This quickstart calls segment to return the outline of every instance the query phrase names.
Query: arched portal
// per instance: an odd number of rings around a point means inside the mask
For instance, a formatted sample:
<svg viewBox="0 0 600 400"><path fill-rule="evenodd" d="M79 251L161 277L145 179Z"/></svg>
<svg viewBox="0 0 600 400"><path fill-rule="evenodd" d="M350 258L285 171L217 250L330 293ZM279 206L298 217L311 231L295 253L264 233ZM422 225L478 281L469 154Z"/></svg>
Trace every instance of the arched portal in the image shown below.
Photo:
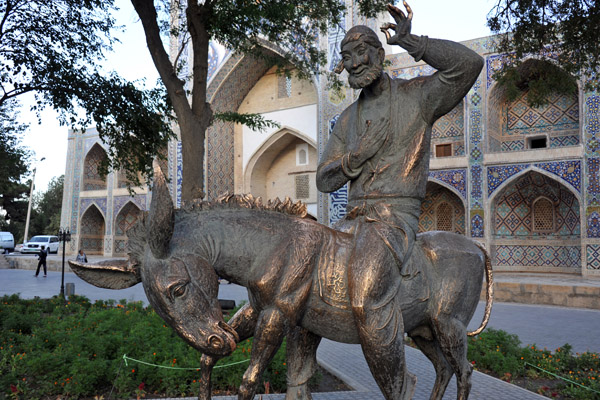
<svg viewBox="0 0 600 400"><path fill-rule="evenodd" d="M315 147L310 140L295 132L288 129L283 129L270 137L255 153L250 159L244 175L244 191L267 199L290 197L293 201L300 200L310 205L316 205L317 199L317 192L315 179L318 155Z"/></svg>
<svg viewBox="0 0 600 400"><path fill-rule="evenodd" d="M104 190L107 188L106 177L101 175L99 172L99 168L102 162L108 158L106 152L97 142L91 148L85 158L84 162L83 185L83 190Z"/></svg>
<svg viewBox="0 0 600 400"><path fill-rule="evenodd" d="M464 204L458 196L447 188L437 183L429 181L427 185L425 198L421 206L421 214L419 220L419 232L440 230L453 232L461 234L465 234L465 211Z"/></svg>
<svg viewBox="0 0 600 400"><path fill-rule="evenodd" d="M141 210L136 205L129 201L121 210L116 217L114 225L115 227L113 253L114 256L126 256L127 250L127 241L128 243L127 231L138 221L141 216Z"/></svg>
<svg viewBox="0 0 600 400"><path fill-rule="evenodd" d="M580 204L575 194L568 188L553 178L531 170L511 180L493 199L492 210L492 257L495 265L509 270L544 271L549 270L566 271L581 268L581 259Z"/></svg>
<svg viewBox="0 0 600 400"><path fill-rule="evenodd" d="M506 90L497 84L489 90L487 131L488 151L493 152L509 152L548 148L554 148L578 145L581 141L579 131L579 103L576 86L573 94L551 94L548 99L548 104L538 107L529 106L527 99L528 90L528 82L531 77L548 69L549 62L530 58L519 67L519 72L523 80L517 84L522 91L515 100L509 100Z"/></svg>
<svg viewBox="0 0 600 400"><path fill-rule="evenodd" d="M105 219L99 209L93 204L84 212L84 213L81 219L80 226L80 239L79 248L84 250L87 254L94 255L103 255L104 251Z"/></svg>
<svg viewBox="0 0 600 400"><path fill-rule="evenodd" d="M278 122L282 126L294 126L294 124L306 124L307 120L300 109L306 105L307 94L316 92L316 87L312 81L300 81L295 77L289 78L276 74L271 64L267 63L264 58L234 53L224 63L209 83L207 94L213 109L223 112L234 111L261 114L270 120ZM207 131L206 184L208 199L213 198L225 192L239 193L243 184L242 179L244 168L243 158L251 154L275 129L270 128L265 132L257 132L258 145L254 137L250 140L242 135L241 125L236 125L232 122L216 121ZM268 57L279 57L278 49L270 43L263 43L263 50ZM315 93L312 104L314 108L314 123L312 129L316 131L316 108L317 98ZM300 131L308 133L303 127L295 127Z"/></svg>

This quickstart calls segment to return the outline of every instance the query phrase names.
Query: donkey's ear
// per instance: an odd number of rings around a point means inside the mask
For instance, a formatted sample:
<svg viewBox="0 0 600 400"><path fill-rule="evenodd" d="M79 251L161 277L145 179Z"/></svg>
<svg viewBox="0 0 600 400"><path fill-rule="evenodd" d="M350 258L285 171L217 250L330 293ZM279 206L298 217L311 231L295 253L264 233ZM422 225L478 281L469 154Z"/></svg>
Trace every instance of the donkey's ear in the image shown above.
<svg viewBox="0 0 600 400"><path fill-rule="evenodd" d="M170 243L174 228L174 208L168 188L166 183L166 179L160 168L156 162L154 170L154 184L153 184L151 205L148 218L147 227L147 240L153 255L158 259L165 259L168 255Z"/></svg>
<svg viewBox="0 0 600 400"><path fill-rule="evenodd" d="M85 264L69 260L69 264L71 268L76 275L85 281L95 286L110 289L124 289L135 285L142 281L138 266L130 266L126 260L108 260L102 261L96 264Z"/></svg>

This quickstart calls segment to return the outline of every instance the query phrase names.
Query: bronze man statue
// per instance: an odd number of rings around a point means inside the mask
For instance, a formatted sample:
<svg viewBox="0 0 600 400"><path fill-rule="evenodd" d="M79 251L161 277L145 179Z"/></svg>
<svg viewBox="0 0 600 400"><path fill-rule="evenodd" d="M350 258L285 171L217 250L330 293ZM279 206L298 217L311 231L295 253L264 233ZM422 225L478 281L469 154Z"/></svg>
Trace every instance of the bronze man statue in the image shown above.
<svg viewBox="0 0 600 400"><path fill-rule="evenodd" d="M403 346L403 318L393 318L399 278L418 281L420 270L409 261L417 230L421 204L425 196L430 156L429 151L432 127L436 120L450 111L463 99L477 78L483 66L483 58L459 43L411 34L412 9L404 2L407 13L390 4L388 9L396 24L388 23L380 28L386 35L388 44L402 46L416 61L423 60L438 71L434 74L409 80L393 79L382 70L385 53L375 32L365 26L355 26L348 31L341 44L342 66L348 73L348 82L351 87L362 90L358 99L340 115L321 158L317 173L317 188L323 192L333 192L350 181L347 216L337 224L336 229L355 234L355 248L348 268L349 294L362 348L371 369L383 369L388 372L375 378L386 398L402 399L410 398L416 379L406 371ZM384 262L387 257L395 257L396 263ZM404 382L400 387L393 382ZM396 33L390 36L389 29Z"/></svg>

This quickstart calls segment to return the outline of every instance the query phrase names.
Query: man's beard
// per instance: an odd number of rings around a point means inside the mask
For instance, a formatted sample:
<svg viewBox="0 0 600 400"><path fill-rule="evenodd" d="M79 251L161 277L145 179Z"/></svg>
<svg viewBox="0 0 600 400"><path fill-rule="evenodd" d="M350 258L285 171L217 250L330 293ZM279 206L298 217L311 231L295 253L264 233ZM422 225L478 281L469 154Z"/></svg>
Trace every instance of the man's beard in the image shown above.
<svg viewBox="0 0 600 400"><path fill-rule="evenodd" d="M351 88L356 89L361 89L368 86L372 83L381 75L382 71L382 65L379 63L375 63L370 65L366 71L365 71L358 77L351 74L348 75L348 82Z"/></svg>

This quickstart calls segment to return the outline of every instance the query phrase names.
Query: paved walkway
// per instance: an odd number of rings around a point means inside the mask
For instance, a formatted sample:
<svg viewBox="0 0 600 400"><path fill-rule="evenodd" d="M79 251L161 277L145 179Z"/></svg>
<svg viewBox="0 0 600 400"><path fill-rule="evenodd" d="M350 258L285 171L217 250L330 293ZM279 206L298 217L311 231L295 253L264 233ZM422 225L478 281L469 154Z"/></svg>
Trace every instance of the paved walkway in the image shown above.
<svg viewBox="0 0 600 400"><path fill-rule="evenodd" d="M567 342L571 344L576 352L591 351L600 352L600 311L592 310L506 303L496 303L488 326L507 331L518 335L524 344L535 343L539 346L554 349ZM359 346L337 343L324 339L318 351L319 363L354 388L354 392L323 393L314 395L315 400L369 399L383 399L369 371ZM22 270L0 269L0 296L7 294L20 293L22 298L49 297L60 293L61 273L49 271L47 278L40 277L34 278L32 270ZM541 399L541 396L480 373L474 372L471 399ZM131 300L148 302L140 284L128 289L116 291L97 288L86 283L71 273L65 273L65 283L75 283L75 293L84 295L92 300L100 299ZM433 368L430 363L418 350L407 348L407 368L418 376L418 382L414 400L428 399L434 378ZM225 299L233 299L238 302L248 298L245 289L236 285L221 284L219 297ZM471 330L480 323L484 304L481 303L470 327ZM453 379L443 399L455 399L456 387ZM284 399L283 395L262 396L266 399ZM220 397L224 399L236 399L233 397Z"/></svg>

